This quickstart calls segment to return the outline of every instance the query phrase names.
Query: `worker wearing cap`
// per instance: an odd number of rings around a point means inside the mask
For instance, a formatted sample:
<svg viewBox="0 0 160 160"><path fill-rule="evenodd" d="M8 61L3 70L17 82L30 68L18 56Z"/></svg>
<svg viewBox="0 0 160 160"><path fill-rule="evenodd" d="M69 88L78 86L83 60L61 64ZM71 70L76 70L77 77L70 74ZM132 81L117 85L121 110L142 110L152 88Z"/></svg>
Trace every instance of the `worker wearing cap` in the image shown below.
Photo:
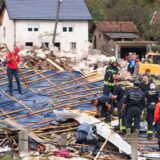
<svg viewBox="0 0 160 160"><path fill-rule="evenodd" d="M120 130L121 132L126 129L125 124L125 115L124 111L122 114L122 106L124 101L125 91L125 85L121 84L121 79L122 79L120 75L118 75L114 77L115 82L115 86L113 90L112 100L113 98L113 100L117 100L118 115L119 119L119 124Z"/></svg>
<svg viewBox="0 0 160 160"><path fill-rule="evenodd" d="M156 105L154 115L154 121L153 125L155 125L155 129L157 133L158 142L159 148L159 152L160 150L160 96L159 94L158 103Z"/></svg>
<svg viewBox="0 0 160 160"><path fill-rule="evenodd" d="M147 116L148 128L147 133L149 141L152 137L154 127L153 126L153 122L155 107L158 101L158 97L159 93L156 89L156 87L155 83L151 83L150 85L150 89L147 91L145 95L147 104Z"/></svg>
<svg viewBox="0 0 160 160"><path fill-rule="evenodd" d="M113 89L115 85L114 80L114 76L117 75L118 71L117 63L116 60L111 60L109 65L106 69L104 79L104 83L103 94L108 96L113 90Z"/></svg>
<svg viewBox="0 0 160 160"><path fill-rule="evenodd" d="M111 106L111 98L108 96L104 96L100 97L96 99L92 99L91 101L91 105L92 105L96 107L96 111L95 118L97 118L102 117L100 118L105 118L106 122L109 123L111 122L111 109L112 111Z"/></svg>
<svg viewBox="0 0 160 160"><path fill-rule="evenodd" d="M9 83L9 92L11 96L13 96L12 89L13 84L12 86L13 77L14 75L18 88L19 95L20 94L22 94L20 81L19 77L18 68L17 64L18 66L20 62L20 55L18 53L20 52L20 48L16 47L15 47L13 52L12 53L8 53L7 58L6 56L7 68L7 72Z"/></svg>
<svg viewBox="0 0 160 160"><path fill-rule="evenodd" d="M127 138L129 138L131 131L131 127L133 119L134 119L134 128L136 133L139 134L140 124L140 118L142 111L146 106L145 100L145 96L143 92L140 89L140 83L139 81L135 81L134 84L133 90L132 88L131 90L127 92L122 109L122 110L126 112L126 126Z"/></svg>

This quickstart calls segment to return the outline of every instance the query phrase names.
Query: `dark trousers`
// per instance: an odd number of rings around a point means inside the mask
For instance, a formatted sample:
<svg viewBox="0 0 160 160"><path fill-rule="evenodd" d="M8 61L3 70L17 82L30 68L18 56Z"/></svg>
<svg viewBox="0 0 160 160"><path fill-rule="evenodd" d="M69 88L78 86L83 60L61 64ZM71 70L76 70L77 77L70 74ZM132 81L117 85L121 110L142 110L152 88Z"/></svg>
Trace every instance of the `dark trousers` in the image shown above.
<svg viewBox="0 0 160 160"><path fill-rule="evenodd" d="M104 85L103 92L103 94L109 96L111 92L112 94L113 90L114 86L112 86Z"/></svg>
<svg viewBox="0 0 160 160"><path fill-rule="evenodd" d="M21 91L21 86L19 76L18 70L16 69L7 68L7 73L9 84L9 92L12 93L12 89L13 85L12 86L13 77L14 75L17 84L18 90Z"/></svg>
<svg viewBox="0 0 160 160"><path fill-rule="evenodd" d="M157 123L156 121L155 128L155 129L157 133L158 142L160 143L160 119Z"/></svg>
<svg viewBox="0 0 160 160"><path fill-rule="evenodd" d="M131 67L130 70L131 75L135 74L134 73L135 67Z"/></svg>
<svg viewBox="0 0 160 160"><path fill-rule="evenodd" d="M126 118L125 114L126 116L125 112L122 113L123 97L122 99L117 102L118 114L119 122L119 126L121 131L127 128L125 128L126 122Z"/></svg>
<svg viewBox="0 0 160 160"><path fill-rule="evenodd" d="M128 108L126 114L126 128L131 128L133 120L134 118L134 129L140 129L140 122L141 110L137 107L130 107L132 108Z"/></svg>
<svg viewBox="0 0 160 160"><path fill-rule="evenodd" d="M154 109L147 109L147 115L148 129L147 134L150 135L154 134L153 133L154 126L153 125L154 113Z"/></svg>
<svg viewBox="0 0 160 160"><path fill-rule="evenodd" d="M105 118L105 121L108 123L110 123L112 119L112 115L108 110L107 112L106 108L102 107L100 112L100 116L101 118Z"/></svg>

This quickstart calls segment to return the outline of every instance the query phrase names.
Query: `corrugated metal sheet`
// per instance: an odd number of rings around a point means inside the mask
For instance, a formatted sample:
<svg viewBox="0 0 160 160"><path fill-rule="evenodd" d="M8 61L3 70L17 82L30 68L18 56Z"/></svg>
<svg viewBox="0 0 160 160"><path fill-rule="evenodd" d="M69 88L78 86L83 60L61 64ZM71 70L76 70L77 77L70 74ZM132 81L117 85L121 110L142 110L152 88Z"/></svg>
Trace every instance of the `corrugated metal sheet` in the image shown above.
<svg viewBox="0 0 160 160"><path fill-rule="evenodd" d="M115 38L123 38L132 39L136 39L140 37L136 34L132 33L106 33L104 34L114 39Z"/></svg>
<svg viewBox="0 0 160 160"><path fill-rule="evenodd" d="M41 20L54 20L56 17L56 11L58 0L5 0L6 5L9 15L10 19L14 19L16 20L21 19L26 20L30 19ZM90 13L88 9L84 0L64 0L61 5L60 14L60 20L91 20L92 18Z"/></svg>

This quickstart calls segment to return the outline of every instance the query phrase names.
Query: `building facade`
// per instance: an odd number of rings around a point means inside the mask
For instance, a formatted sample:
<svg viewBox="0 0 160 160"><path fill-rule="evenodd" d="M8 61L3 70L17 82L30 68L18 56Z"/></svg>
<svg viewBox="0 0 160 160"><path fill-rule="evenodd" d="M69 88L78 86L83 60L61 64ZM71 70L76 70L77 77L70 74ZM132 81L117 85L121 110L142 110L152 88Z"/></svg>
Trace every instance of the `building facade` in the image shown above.
<svg viewBox="0 0 160 160"><path fill-rule="evenodd" d="M23 8L27 10L22 16L20 11L16 13L13 12L11 7L14 3L10 1L14 1L16 6L19 1L17 0L6 0L4 6L3 12L1 14L0 38L0 43L6 43L12 49L14 45L21 46L32 46L41 47L43 43L47 47L52 46L53 30L54 32L55 21L54 17L50 14L48 14L46 9L43 14L39 11L43 5L43 0L39 0L39 3L41 3L40 7L34 8L38 11L28 15L30 5L27 0L24 0L24 2L27 1L27 7L25 3L21 2L21 5L24 5ZM61 5L61 10L56 34L55 45L61 50L66 51L75 50L84 51L88 51L88 22L92 19L84 0L77 0L76 2L73 0L65 0ZM75 4L78 8L77 2L80 8L85 11L82 15L74 8ZM56 0L48 0L44 2L53 4L53 10L56 5ZM74 16L69 14L65 16L65 12L68 13L68 9L73 11ZM46 11L46 15L47 14L45 18L43 17ZM68 8L69 3L71 4L70 8ZM37 13L40 12L40 15ZM38 1L34 0L32 1Z"/></svg>

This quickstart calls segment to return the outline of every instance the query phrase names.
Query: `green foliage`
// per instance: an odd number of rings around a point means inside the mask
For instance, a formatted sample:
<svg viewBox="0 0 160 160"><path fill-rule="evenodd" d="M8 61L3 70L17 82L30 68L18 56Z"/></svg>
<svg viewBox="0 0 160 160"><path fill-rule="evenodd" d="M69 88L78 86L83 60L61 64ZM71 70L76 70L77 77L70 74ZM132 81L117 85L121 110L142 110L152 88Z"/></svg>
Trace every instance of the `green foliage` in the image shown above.
<svg viewBox="0 0 160 160"><path fill-rule="evenodd" d="M3 2L3 0L0 0L0 6Z"/></svg>
<svg viewBox="0 0 160 160"><path fill-rule="evenodd" d="M160 30L160 24L154 25L151 26L150 23L152 17L155 10L160 9L160 0L86 0L94 20L100 20L119 21L133 21L136 25L138 29L140 32L141 37L150 40L159 40Z"/></svg>

